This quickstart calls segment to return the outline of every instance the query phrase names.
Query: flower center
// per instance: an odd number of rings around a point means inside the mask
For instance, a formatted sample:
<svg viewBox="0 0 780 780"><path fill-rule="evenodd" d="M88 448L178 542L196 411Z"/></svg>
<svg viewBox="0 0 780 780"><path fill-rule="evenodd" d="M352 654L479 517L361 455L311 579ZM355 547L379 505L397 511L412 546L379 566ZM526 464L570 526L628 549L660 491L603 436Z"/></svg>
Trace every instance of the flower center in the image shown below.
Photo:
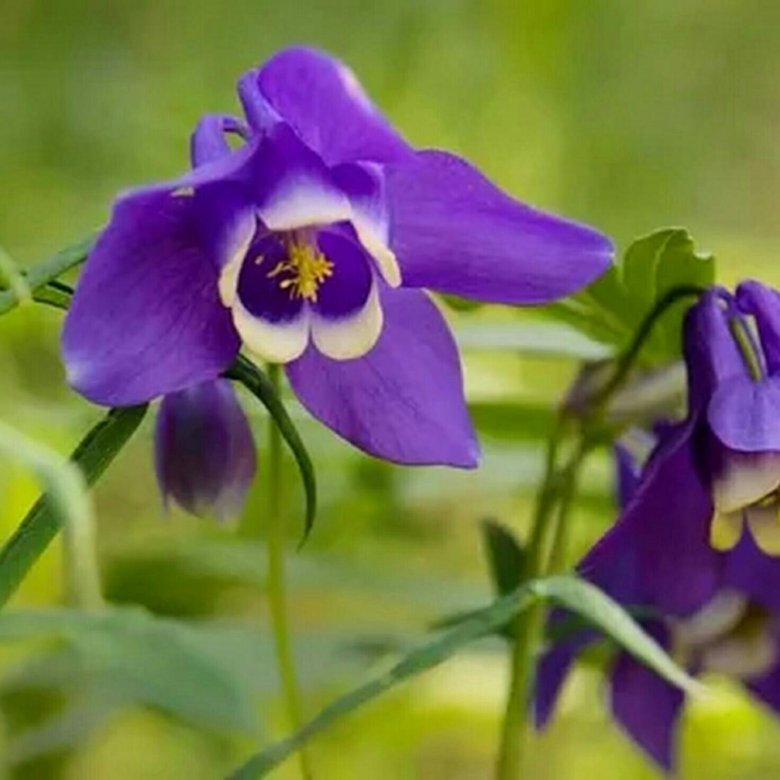
<svg viewBox="0 0 780 780"><path fill-rule="evenodd" d="M287 253L286 259L279 262L268 272L267 277L271 279L278 279L279 287L284 290L288 290L292 299L300 298L312 302L316 302L320 285L333 274L334 265L309 241L304 237L293 234L285 239L284 243Z"/></svg>

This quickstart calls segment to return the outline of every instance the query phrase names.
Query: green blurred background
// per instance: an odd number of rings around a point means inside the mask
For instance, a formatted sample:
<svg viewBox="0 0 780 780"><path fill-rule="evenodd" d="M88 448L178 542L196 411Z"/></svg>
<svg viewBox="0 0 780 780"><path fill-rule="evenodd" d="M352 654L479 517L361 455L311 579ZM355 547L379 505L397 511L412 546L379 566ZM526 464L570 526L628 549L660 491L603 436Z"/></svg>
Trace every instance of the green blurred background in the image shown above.
<svg viewBox="0 0 780 780"><path fill-rule="evenodd" d="M117 189L175 174L187 164L187 136L201 112L237 109L234 87L238 75L288 43L313 42L348 61L390 117L416 145L447 147L470 158L509 191L532 203L593 223L625 243L658 226L681 224L718 257L723 281L755 273L776 284L780 190L779 4L750 0L658 0L650 4L599 0L405 0L267 3L256 0L3 0L0 10L0 243L20 265L33 264L103 224ZM479 521L493 516L523 532L551 409L575 371L574 356L598 357L599 348L514 311L451 312L465 348L469 397L486 446L484 466L476 473L393 468L360 456L293 407L318 466L323 506L311 541L291 559L292 610L309 714L381 665L383 656L424 637L431 622L446 613L484 603L490 595L479 539ZM263 547L238 542L232 529L162 511L151 471L152 415L96 491L101 561L108 598L195 621L199 641L257 706L237 728L208 715L208 689L195 674L188 695L205 700L173 715L163 707L137 706L165 683L165 673L139 659L131 674L116 672L112 648L66 648L48 643L0 643L0 769L10 778L212 778L221 776L256 744L284 735L267 628ZM312 745L319 778L441 778L471 780L490 777L505 679L502 647L488 642L347 720ZM0 319L0 418L65 454L101 413L67 391L57 353L60 313L29 306ZM716 682L716 695L691 707L684 718L682 778L737 779L774 777L780 770L780 728L736 690ZM538 741L531 778L654 778L644 759L608 722L597 672L584 670L570 682L555 726ZM577 508L576 549L581 551L613 517L608 464L594 462ZM17 463L0 465L0 532L9 534L39 492L34 479ZM60 554L54 545L13 601L16 608L62 604ZM298 524L302 499L293 466L288 464L289 523ZM266 421L257 404L243 398L262 443ZM259 479L247 511L263 512L264 483ZM277 776L296 777L290 766Z"/></svg>

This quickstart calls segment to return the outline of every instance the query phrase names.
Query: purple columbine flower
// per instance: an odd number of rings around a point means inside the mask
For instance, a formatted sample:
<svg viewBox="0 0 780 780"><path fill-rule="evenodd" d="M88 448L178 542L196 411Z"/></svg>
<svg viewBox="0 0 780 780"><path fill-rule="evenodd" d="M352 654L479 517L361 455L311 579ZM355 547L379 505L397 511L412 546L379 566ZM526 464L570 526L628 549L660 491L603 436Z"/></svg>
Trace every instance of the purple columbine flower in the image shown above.
<svg viewBox="0 0 780 780"><path fill-rule="evenodd" d="M118 199L111 220L89 258L65 326L63 348L70 384L89 399L102 404L134 404L215 378L230 365L241 347L262 360L284 363L293 390L313 415L361 449L391 461L414 464L439 463L467 467L477 464L478 447L466 409L458 350L438 309L422 288L505 304L540 304L576 291L608 269L614 251L609 240L592 229L537 211L510 198L464 160L442 151L416 151L384 120L347 66L321 52L303 48L287 49L240 79L238 89L246 118L209 114L196 126L191 145L193 171L174 181L132 192ZM226 139L229 134L244 144L235 150Z"/></svg>
<svg viewBox="0 0 780 780"><path fill-rule="evenodd" d="M719 287L707 292L689 314L686 324L686 354L689 376L689 419L686 429L687 445L693 449L697 466L708 488L711 504L705 511L713 518L709 528L711 542L717 549L731 549L741 537L743 526L747 526L761 548L771 554L780 554L780 522L778 518L780 487L780 293L755 281L746 281L739 285L734 295Z"/></svg>
<svg viewBox="0 0 780 780"><path fill-rule="evenodd" d="M229 382L219 379L198 384L164 397L158 414L155 440L157 478L166 506L171 499L191 513L198 515L213 515L221 521L239 515L256 472L256 451L250 427Z"/></svg>
<svg viewBox="0 0 780 780"><path fill-rule="evenodd" d="M702 555L689 571L680 567L675 573L681 587L669 591L668 559L679 560L676 550L683 529L707 494L700 489L696 500L679 493L670 478L675 471L684 479L693 466L682 449L674 442L675 432L660 447L668 447L665 459L652 458L617 524L598 542L578 567L581 574L638 615L646 630L692 674L717 673L740 681L749 691L780 714L780 559L764 555L746 530L738 544L727 553L708 551L702 524L691 536L697 535ZM683 693L620 649L612 659L608 674L609 700L614 719L650 758L669 772L675 768L677 757L677 732L684 699ZM577 655L600 637L594 630L580 630L547 650L539 663L534 705L537 727L542 728L549 722L561 689ZM622 486L631 492L630 475L636 473L623 452L620 470L624 479ZM557 610L552 617L552 625L565 625L566 613ZM688 587L695 598L683 595Z"/></svg>
<svg viewBox="0 0 780 780"><path fill-rule="evenodd" d="M715 508L710 539L719 549L729 549L738 541L746 524L761 549L771 554L780 555L780 362L780 293L756 281L746 281L739 285L733 297L721 289L710 293L698 306L692 322L691 364L698 374L691 379L691 392L701 413L705 452L702 459L713 477L712 494Z"/></svg>

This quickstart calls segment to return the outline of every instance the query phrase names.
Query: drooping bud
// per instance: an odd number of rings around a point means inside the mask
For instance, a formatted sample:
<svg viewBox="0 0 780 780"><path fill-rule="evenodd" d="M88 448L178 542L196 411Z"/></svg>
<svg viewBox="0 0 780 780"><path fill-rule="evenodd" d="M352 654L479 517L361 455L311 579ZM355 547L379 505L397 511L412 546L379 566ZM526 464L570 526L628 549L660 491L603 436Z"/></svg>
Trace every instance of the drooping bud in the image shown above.
<svg viewBox="0 0 780 780"><path fill-rule="evenodd" d="M229 382L221 379L202 383L164 397L158 414L156 433L156 469L159 486L166 504L172 499L184 509L196 515L211 515L220 520L229 519L239 514L256 471L256 451L250 427Z"/></svg>

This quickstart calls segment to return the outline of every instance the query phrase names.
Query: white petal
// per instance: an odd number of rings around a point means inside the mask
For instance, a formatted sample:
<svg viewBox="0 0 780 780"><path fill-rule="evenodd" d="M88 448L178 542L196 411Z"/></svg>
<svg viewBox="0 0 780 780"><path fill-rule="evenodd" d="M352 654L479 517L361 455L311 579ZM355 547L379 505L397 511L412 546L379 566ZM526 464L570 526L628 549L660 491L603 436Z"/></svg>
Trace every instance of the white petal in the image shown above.
<svg viewBox="0 0 780 780"><path fill-rule="evenodd" d="M748 606L748 600L741 594L732 590L724 590L719 592L702 608L692 616L680 622L678 629L678 635L681 642L686 645L690 646L707 644L726 634L738 624L745 614Z"/></svg>
<svg viewBox="0 0 780 780"><path fill-rule="evenodd" d="M223 304L228 308L232 306L236 297L239 275L254 234L253 230L246 239L244 243L237 247L234 253L228 261L223 267L219 277L218 286L220 298Z"/></svg>
<svg viewBox="0 0 780 780"><path fill-rule="evenodd" d="M725 472L714 483L713 497L715 505L719 511L728 513L749 505L768 495L780 485L780 453L758 453L730 454Z"/></svg>
<svg viewBox="0 0 780 780"><path fill-rule="evenodd" d="M366 214L362 214L358 208L353 207L352 223L363 246L375 261L380 272L387 283L392 287L399 287L402 280L400 268L396 256L387 245L386 231Z"/></svg>
<svg viewBox="0 0 780 780"><path fill-rule="evenodd" d="M296 173L281 181L267 201L259 210L259 214L268 229L272 231L285 231L349 220L353 214L346 196L335 189L328 186L325 182L319 181L302 173Z"/></svg>
<svg viewBox="0 0 780 780"><path fill-rule="evenodd" d="M360 357L368 353L375 345L381 333L383 322L383 314L375 281L365 304L355 315L336 320L323 317L315 311L311 311L311 327L314 344L321 353L334 360L347 360Z"/></svg>
<svg viewBox="0 0 780 780"><path fill-rule="evenodd" d="M297 318L283 323L273 323L255 316L246 310L237 297L232 308L233 321L244 344L250 352L265 361L275 363L286 363L296 359L304 352L308 344L310 327L309 312L305 306Z"/></svg>
<svg viewBox="0 0 780 780"><path fill-rule="evenodd" d="M728 636L704 651L703 662L705 669L739 679L748 679L767 673L777 660L777 647L773 637L766 629L752 634Z"/></svg>

